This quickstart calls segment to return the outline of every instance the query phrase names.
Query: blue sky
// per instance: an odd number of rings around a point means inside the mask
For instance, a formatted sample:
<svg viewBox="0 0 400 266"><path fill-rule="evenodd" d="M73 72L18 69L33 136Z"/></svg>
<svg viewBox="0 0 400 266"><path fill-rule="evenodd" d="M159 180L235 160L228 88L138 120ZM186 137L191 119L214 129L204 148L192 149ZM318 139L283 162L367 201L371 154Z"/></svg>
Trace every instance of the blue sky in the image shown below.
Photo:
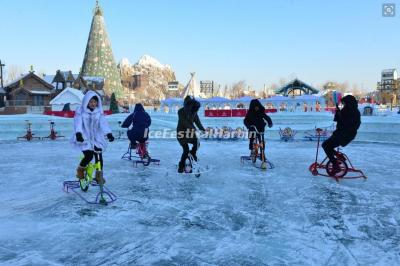
<svg viewBox="0 0 400 266"><path fill-rule="evenodd" d="M382 17L382 0L347 0L328 1L306 0L245 1L227 0L149 0L145 1L119 0L99 0L103 8L107 28L116 61L126 56L133 64L144 54L149 54L164 64L171 64L179 81L186 84L192 71L197 72L198 79L214 80L221 84L229 84L241 80L258 89L265 84L278 83L279 79L297 77L316 86L328 80L357 84L367 90L375 89L375 85L380 76L380 71L385 68L396 68L400 66L400 55L399 50L400 0L389 1L397 4L397 15L392 18ZM37 71L53 74L57 69L79 71L83 58L95 1L81 0L60 1L50 0L0 0L0 58L8 65L16 65L27 69L32 63Z"/></svg>

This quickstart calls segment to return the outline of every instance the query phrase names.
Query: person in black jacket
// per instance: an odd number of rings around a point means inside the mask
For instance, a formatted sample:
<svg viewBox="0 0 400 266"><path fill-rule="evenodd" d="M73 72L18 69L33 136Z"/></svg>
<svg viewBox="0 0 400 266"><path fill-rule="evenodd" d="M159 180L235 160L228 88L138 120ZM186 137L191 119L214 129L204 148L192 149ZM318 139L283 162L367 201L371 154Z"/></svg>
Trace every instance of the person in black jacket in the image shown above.
<svg viewBox="0 0 400 266"><path fill-rule="evenodd" d="M250 103L249 109L246 115L244 120L244 124L249 131L249 149L252 153L253 149L253 144L256 136L260 143L264 143L264 135L265 127L267 124L270 129L273 125L271 118L265 114L265 109L258 99L253 99ZM260 134L256 134L255 127Z"/></svg>
<svg viewBox="0 0 400 266"><path fill-rule="evenodd" d="M357 135L357 131L361 124L360 113L358 109L358 105L357 101L353 95L348 95L344 97L341 100L344 107L340 110L337 104L336 106L336 112L333 120L337 122L336 130L333 132L332 136L323 142L322 146L326 154L329 159L333 164L333 170L336 172L341 171L334 155L335 153L335 148L340 146L344 147L350 143Z"/></svg>
<svg viewBox="0 0 400 266"><path fill-rule="evenodd" d="M184 105L178 112L177 138L179 143L183 147L183 152L179 163L178 170L179 174L183 172L186 160L190 152L193 157L193 159L197 161L197 157L196 153L199 145L199 142L196 135L196 129L194 125L196 125L200 130L204 132L205 130L201 123L197 113L200 107L201 106L199 102L189 96L184 99ZM189 152L189 145L187 144L192 144L193 146Z"/></svg>

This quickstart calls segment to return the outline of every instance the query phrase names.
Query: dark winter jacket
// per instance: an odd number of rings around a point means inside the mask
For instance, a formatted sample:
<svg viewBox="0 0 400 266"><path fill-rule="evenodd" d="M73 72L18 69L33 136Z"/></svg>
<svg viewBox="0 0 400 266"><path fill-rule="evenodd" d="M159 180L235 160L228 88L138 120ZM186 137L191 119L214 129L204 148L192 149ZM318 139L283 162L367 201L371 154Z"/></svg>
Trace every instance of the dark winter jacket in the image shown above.
<svg viewBox="0 0 400 266"><path fill-rule="evenodd" d="M250 103L249 109L246 115L244 120L244 124L248 130L252 130L251 126L254 125L257 129L257 131L261 133L264 132L266 124L268 124L268 127L272 127L273 125L271 118L267 115L265 113L265 109L258 99L253 99ZM256 111L255 109L256 105L259 109Z"/></svg>
<svg viewBox="0 0 400 266"><path fill-rule="evenodd" d="M359 128L361 123L360 114L357 101L352 95L347 95L341 99L344 106L341 110L337 108L334 119L337 123L336 130L332 133L335 137L339 138L340 145L344 147L348 144L356 137L358 128Z"/></svg>
<svg viewBox="0 0 400 266"><path fill-rule="evenodd" d="M151 119L147 112L146 113L142 104L139 103L135 105L135 107L134 112L129 115L122 124L121 127L124 128L129 128L132 124L132 128L128 130L128 138L131 140L136 140L140 142L144 141L142 140L147 140L148 136L148 129L151 124Z"/></svg>
<svg viewBox="0 0 400 266"><path fill-rule="evenodd" d="M177 136L179 141L183 143L189 143L194 137L195 139L195 134L194 134L196 130L195 126L196 124L197 128L203 131L205 130L201 123L197 113L200 107L201 106L199 102L189 96L187 96L184 101L184 106L178 110L178 115ZM189 137L186 136L188 131L189 133Z"/></svg>

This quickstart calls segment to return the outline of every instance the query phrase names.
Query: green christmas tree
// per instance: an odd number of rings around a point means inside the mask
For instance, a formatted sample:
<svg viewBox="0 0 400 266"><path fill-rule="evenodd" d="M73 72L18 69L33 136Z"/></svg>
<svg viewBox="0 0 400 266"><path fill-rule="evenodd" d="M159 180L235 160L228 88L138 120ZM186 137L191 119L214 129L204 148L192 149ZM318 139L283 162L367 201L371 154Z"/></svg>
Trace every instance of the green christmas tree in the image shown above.
<svg viewBox="0 0 400 266"><path fill-rule="evenodd" d="M82 76L88 76L103 77L105 80L104 90L106 95L111 95L111 93L115 93L118 98L123 97L123 89L121 82L120 74L117 68L113 55L110 41L106 29L102 10L97 1L94 13L91 26L81 71Z"/></svg>
<svg viewBox="0 0 400 266"><path fill-rule="evenodd" d="M111 114L119 113L118 103L116 99L115 93L112 93L110 101L110 111L113 113Z"/></svg>

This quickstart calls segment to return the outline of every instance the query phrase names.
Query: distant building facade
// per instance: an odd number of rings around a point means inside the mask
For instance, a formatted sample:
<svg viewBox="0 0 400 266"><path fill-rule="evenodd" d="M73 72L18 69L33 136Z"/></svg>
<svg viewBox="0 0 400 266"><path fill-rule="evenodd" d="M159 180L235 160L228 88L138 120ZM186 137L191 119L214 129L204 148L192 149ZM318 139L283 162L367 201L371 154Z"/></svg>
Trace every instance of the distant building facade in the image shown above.
<svg viewBox="0 0 400 266"><path fill-rule="evenodd" d="M388 104L392 106L396 106L397 104L397 100L399 96L399 92L400 82L397 71L396 69L386 69L381 72L381 81L377 83L377 87L379 100L382 104Z"/></svg>

